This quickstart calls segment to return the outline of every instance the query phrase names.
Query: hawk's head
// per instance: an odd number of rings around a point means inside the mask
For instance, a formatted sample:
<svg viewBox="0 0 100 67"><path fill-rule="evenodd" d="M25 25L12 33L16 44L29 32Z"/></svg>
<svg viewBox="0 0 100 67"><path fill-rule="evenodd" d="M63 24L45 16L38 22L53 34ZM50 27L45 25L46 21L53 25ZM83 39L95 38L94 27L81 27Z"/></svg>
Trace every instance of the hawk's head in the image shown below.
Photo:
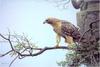
<svg viewBox="0 0 100 67"><path fill-rule="evenodd" d="M61 21L62 20L60 20L56 18L49 18L45 20L44 23L44 24L47 23L51 25L54 25Z"/></svg>

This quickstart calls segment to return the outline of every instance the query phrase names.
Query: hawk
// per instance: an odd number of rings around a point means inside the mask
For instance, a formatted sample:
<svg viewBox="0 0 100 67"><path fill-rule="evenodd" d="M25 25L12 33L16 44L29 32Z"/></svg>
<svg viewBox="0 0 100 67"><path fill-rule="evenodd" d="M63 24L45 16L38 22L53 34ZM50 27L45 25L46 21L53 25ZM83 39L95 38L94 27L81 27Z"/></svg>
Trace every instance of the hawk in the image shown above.
<svg viewBox="0 0 100 67"><path fill-rule="evenodd" d="M56 39L56 43L57 43L56 47L59 47L59 44L61 40L61 36L62 37L64 38L66 43L68 43L68 45L69 47L76 42L78 42L80 38L80 35L79 28L67 21L58 19L56 18L48 18L44 21L44 25L46 23L50 24L53 28L53 29L56 33L57 34Z"/></svg>

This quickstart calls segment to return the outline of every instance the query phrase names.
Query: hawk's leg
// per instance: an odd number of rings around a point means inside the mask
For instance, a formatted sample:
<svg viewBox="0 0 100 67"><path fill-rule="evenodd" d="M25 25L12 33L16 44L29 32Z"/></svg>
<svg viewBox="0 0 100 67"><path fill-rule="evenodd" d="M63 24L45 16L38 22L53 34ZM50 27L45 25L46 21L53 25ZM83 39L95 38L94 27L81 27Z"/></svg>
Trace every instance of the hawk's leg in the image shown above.
<svg viewBox="0 0 100 67"><path fill-rule="evenodd" d="M59 47L59 44L61 40L61 36L57 34L56 39L56 43L57 43L56 47Z"/></svg>
<svg viewBox="0 0 100 67"><path fill-rule="evenodd" d="M69 36L66 36L65 42L68 43L68 47L73 47L74 41L73 42L73 37Z"/></svg>

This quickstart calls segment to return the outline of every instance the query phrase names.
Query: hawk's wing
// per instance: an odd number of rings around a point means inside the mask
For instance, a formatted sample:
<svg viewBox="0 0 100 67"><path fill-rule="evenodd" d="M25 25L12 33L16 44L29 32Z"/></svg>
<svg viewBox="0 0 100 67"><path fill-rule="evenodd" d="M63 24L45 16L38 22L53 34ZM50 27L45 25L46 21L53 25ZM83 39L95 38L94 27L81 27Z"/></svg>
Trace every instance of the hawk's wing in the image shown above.
<svg viewBox="0 0 100 67"><path fill-rule="evenodd" d="M62 20L61 31L62 31L62 35L63 37L68 36L74 37L73 38L74 40L78 40L80 38L80 34L78 28L74 26L74 25L69 22L65 21Z"/></svg>

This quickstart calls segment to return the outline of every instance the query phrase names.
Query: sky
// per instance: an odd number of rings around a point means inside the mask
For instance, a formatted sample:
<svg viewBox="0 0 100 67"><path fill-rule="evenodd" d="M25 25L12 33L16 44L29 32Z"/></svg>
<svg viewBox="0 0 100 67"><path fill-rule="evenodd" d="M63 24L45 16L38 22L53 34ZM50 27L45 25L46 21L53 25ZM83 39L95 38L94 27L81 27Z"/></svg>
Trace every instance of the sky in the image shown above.
<svg viewBox="0 0 100 67"><path fill-rule="evenodd" d="M49 17L53 17L58 18L64 20L70 21L72 24L76 25L76 12L77 14L78 10L74 9L71 3L68 3L67 8L63 9L59 7L57 7L57 3L51 2L52 1L38 0L0 0L0 33L5 34L9 33L8 32L8 28L10 31L12 35L14 32L18 34L18 35L22 35L23 33L29 37L30 38L31 38L33 43L37 43L36 44L38 47L55 46L56 40L55 42L56 35L53 30L52 27L46 24L43 24L43 21ZM63 50L59 49L61 50L53 50L47 51L42 54L38 56L32 57L27 57L21 60L16 60L12 65L12 67L59 67L56 62L65 59L66 52L68 52L68 50ZM9 64L13 58L10 56L6 56L2 58L0 58L0 67L8 67ZM3 43L1 43L0 46L0 53L3 53L10 49L9 46L9 44ZM66 46L67 46L64 42L63 38L60 44Z"/></svg>

